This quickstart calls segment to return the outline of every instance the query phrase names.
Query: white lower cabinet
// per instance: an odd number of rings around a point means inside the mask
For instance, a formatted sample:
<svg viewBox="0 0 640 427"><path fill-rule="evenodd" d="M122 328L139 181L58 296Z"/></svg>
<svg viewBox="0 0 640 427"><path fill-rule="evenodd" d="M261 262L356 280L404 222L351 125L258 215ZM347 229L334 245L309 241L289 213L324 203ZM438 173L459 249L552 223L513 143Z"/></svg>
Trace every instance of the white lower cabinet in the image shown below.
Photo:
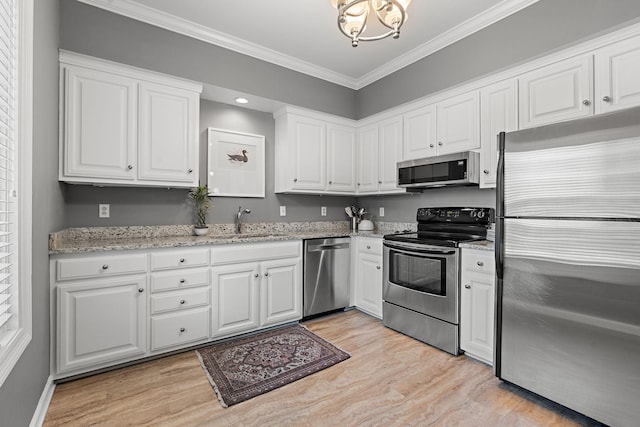
<svg viewBox="0 0 640 427"><path fill-rule="evenodd" d="M383 258L382 249L382 239L376 238L359 237L355 238L357 251L355 269L355 306L359 309L379 318L382 318L382 284L383 280L382 269Z"/></svg>
<svg viewBox="0 0 640 427"><path fill-rule="evenodd" d="M495 321L495 265L493 252L473 249L462 248L461 266L461 281L462 285L461 294L460 347L468 355L491 365L493 364L494 331Z"/></svg>
<svg viewBox="0 0 640 427"><path fill-rule="evenodd" d="M255 330L261 328L298 320L302 318L302 274L301 241L258 244L235 245L231 248L212 248L212 277L213 337L222 337Z"/></svg>
<svg viewBox="0 0 640 427"><path fill-rule="evenodd" d="M85 280L80 282L58 284L56 289L57 309L57 337L56 372L61 373L77 373L91 369L95 369L139 357L146 353L146 278L143 274L134 276L105 279Z"/></svg>

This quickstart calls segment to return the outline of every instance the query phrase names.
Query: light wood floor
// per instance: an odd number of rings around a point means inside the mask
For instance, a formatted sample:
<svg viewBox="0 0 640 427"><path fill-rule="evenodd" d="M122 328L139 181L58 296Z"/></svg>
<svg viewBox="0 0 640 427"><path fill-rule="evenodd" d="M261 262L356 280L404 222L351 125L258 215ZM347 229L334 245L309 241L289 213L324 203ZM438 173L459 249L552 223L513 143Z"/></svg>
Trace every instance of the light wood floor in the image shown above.
<svg viewBox="0 0 640 427"><path fill-rule="evenodd" d="M309 329L352 355L350 359L278 389L226 409L221 407L193 350L180 354L58 385L51 402L44 426L124 425L183 426L377 426L574 426L595 425L592 421L528 393L502 383L494 376L490 367L463 356L457 358L384 327L380 321L355 310L305 322Z"/></svg>

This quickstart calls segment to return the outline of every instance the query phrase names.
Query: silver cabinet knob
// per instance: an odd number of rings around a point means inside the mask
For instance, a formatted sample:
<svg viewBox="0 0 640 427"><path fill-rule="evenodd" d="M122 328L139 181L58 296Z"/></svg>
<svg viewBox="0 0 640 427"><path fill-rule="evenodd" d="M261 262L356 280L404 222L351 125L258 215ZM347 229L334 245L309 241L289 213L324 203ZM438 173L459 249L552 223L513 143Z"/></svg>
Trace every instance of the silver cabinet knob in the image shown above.
<svg viewBox="0 0 640 427"><path fill-rule="evenodd" d="M382 184L382 181L378 181L378 184Z"/></svg>
<svg viewBox="0 0 640 427"><path fill-rule="evenodd" d="M109 267L110 266L106 264L105 263L102 267L103 270L107 270Z"/></svg>
<svg viewBox="0 0 640 427"><path fill-rule="evenodd" d="M484 168L483 173L488 175L490 171L486 169L485 170Z"/></svg>
<svg viewBox="0 0 640 427"><path fill-rule="evenodd" d="M183 305L187 302L183 299L178 302L182 305Z"/></svg>
<svg viewBox="0 0 640 427"><path fill-rule="evenodd" d="M477 261L477 265L481 267L485 264L481 261Z"/></svg>
<svg viewBox="0 0 640 427"><path fill-rule="evenodd" d="M267 272L263 275L266 277L270 276L269 275L269 273Z"/></svg>
<svg viewBox="0 0 640 427"><path fill-rule="evenodd" d="M253 276L256 278L260 277L259 276L259 274L257 273Z"/></svg>
<svg viewBox="0 0 640 427"><path fill-rule="evenodd" d="M138 288L138 292L141 293L145 292L144 291L144 288Z"/></svg>
<svg viewBox="0 0 640 427"><path fill-rule="evenodd" d="M429 144L430 149L431 148L434 148L434 144Z"/></svg>
<svg viewBox="0 0 640 427"><path fill-rule="evenodd" d="M611 97L607 96L605 96L601 99L605 102L609 102L611 101Z"/></svg>
<svg viewBox="0 0 640 427"><path fill-rule="evenodd" d="M367 245L367 249L371 249L371 246L369 245Z"/></svg>
<svg viewBox="0 0 640 427"><path fill-rule="evenodd" d="M183 327L182 327L179 329L180 333L183 333L187 330Z"/></svg>
<svg viewBox="0 0 640 427"><path fill-rule="evenodd" d="M472 287L468 284L466 284L463 286L467 289L470 289Z"/></svg>
<svg viewBox="0 0 640 427"><path fill-rule="evenodd" d="M359 182L358 181L357 186L360 186L362 184Z"/></svg>
<svg viewBox="0 0 640 427"><path fill-rule="evenodd" d="M189 168L191 169L188 169L187 173L190 174L193 172L193 169Z"/></svg>
<svg viewBox="0 0 640 427"><path fill-rule="evenodd" d="M180 279L179 282L179 283L184 284L186 281L186 279L182 278L184 279Z"/></svg>
<svg viewBox="0 0 640 427"><path fill-rule="evenodd" d="M332 181L329 181L329 185L332 185Z"/></svg>
<svg viewBox="0 0 640 427"><path fill-rule="evenodd" d="M440 140L438 143L439 146L442 146L443 144L442 140L441 142Z"/></svg>
<svg viewBox="0 0 640 427"><path fill-rule="evenodd" d="M380 270L381 268L378 264L376 267L377 270Z"/></svg>
<svg viewBox="0 0 640 427"><path fill-rule="evenodd" d="M585 99L585 100L582 101L582 104L586 106L590 105L590 101Z"/></svg>
<svg viewBox="0 0 640 427"><path fill-rule="evenodd" d="M297 182L298 180L299 179L295 178L294 177L293 182Z"/></svg>
<svg viewBox="0 0 640 427"><path fill-rule="evenodd" d="M133 169L133 165L129 164L127 167L128 170L132 170Z"/></svg>
<svg viewBox="0 0 640 427"><path fill-rule="evenodd" d="M185 261L185 259L184 258L180 258L179 261L180 263L184 263Z"/></svg>

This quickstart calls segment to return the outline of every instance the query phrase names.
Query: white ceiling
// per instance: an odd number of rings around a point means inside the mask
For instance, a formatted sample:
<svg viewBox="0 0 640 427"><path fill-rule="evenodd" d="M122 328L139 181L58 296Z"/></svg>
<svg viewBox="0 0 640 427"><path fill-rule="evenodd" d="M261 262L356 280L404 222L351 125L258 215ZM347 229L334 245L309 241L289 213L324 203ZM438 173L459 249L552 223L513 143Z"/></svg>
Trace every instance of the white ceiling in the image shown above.
<svg viewBox="0 0 640 427"><path fill-rule="evenodd" d="M396 40L389 38L374 42L361 42L358 48L351 47L350 40L340 33L337 27L337 13L328 0L139 0L78 0L123 15L206 41L276 64L354 89L359 89L458 40L534 3L539 0L413 0L408 9L409 19L402 28L400 38Z"/></svg>

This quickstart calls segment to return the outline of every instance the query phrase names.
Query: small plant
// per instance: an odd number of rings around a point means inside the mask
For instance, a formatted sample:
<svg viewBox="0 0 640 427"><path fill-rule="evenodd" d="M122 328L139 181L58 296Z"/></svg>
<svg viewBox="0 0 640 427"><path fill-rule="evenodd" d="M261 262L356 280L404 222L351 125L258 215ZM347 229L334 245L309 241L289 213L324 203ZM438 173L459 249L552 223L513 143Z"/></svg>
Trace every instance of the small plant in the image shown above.
<svg viewBox="0 0 640 427"><path fill-rule="evenodd" d="M210 205L208 185L199 185L198 187L194 188L189 191L188 196L193 200L195 207L196 221L195 228L207 228L207 215Z"/></svg>

